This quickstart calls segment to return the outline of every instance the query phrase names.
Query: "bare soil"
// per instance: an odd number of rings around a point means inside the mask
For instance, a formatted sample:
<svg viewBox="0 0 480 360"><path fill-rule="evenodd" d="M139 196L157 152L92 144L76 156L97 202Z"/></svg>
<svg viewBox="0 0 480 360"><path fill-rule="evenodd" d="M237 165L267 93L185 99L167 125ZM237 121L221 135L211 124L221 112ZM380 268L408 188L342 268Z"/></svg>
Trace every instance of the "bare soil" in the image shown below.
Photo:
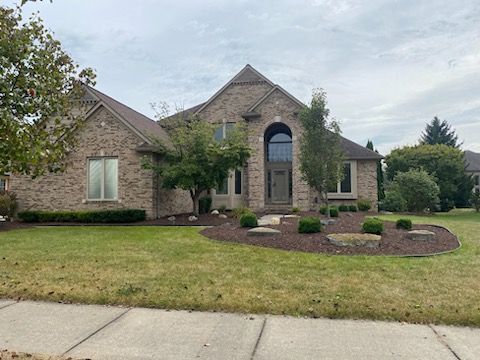
<svg viewBox="0 0 480 360"><path fill-rule="evenodd" d="M379 248L353 247L342 247L331 244L326 236L332 233L362 233L361 224L365 217L365 213L340 213L339 217L335 219L335 224L324 226L322 232L314 234L299 234L297 230L298 224L298 218L281 218L281 225L270 225L266 227L281 230L281 235L256 237L247 235L247 228L241 228L237 222L228 223L202 230L201 234L212 239L231 242L296 251L342 255L428 255L453 250L459 247L459 243L455 235L444 228L432 225L414 224L413 229L422 229L431 231L436 234L435 239L431 241L412 241L407 238L408 230L396 229L395 223L384 221L384 230ZM303 213L300 215L319 216L318 213Z"/></svg>

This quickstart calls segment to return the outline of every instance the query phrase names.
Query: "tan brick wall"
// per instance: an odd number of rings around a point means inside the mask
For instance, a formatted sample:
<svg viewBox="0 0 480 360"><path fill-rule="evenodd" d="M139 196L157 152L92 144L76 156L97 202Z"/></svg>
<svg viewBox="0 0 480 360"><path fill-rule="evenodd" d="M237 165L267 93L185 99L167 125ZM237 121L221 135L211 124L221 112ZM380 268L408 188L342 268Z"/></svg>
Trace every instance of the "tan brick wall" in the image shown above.
<svg viewBox="0 0 480 360"><path fill-rule="evenodd" d="M372 210L376 212L378 208L377 177L377 162L374 160L357 160L357 181L358 199L369 199L372 203Z"/></svg>
<svg viewBox="0 0 480 360"><path fill-rule="evenodd" d="M51 174L34 179L27 176L13 176L11 182L11 190L17 193L20 211L29 209L34 210L85 210L135 208L146 210L148 218L153 218L157 215L156 186L155 175L149 170L142 169L140 161L142 156L133 149L144 142L129 130L109 112L101 106L88 120L85 125L78 133L78 142L68 159L69 163L65 172L57 174ZM118 157L118 201L87 201L87 158L96 156L111 156ZM178 200L178 196L161 194L165 199L160 201L159 208L161 213L181 211L184 204Z"/></svg>

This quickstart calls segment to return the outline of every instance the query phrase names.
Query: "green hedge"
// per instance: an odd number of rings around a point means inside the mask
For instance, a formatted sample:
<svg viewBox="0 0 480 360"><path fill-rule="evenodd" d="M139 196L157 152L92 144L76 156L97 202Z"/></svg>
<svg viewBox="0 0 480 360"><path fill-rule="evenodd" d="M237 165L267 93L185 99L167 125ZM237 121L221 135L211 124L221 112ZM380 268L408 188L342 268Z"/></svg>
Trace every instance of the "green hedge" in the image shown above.
<svg viewBox="0 0 480 360"><path fill-rule="evenodd" d="M358 210L357 206L355 205L349 205L349 211L352 212L357 212Z"/></svg>
<svg viewBox="0 0 480 360"><path fill-rule="evenodd" d="M339 209L335 206L331 205L329 206L330 216L333 217L338 217ZM321 206L319 210L320 213L326 216L327 208L326 206Z"/></svg>
<svg viewBox="0 0 480 360"><path fill-rule="evenodd" d="M146 215L145 210L135 209L124 209L120 210L110 210L88 211L79 211L75 212L69 211L29 211L19 212L17 216L21 220L25 222L68 222L91 223L127 223L131 222L142 221L146 219Z"/></svg>
<svg viewBox="0 0 480 360"><path fill-rule="evenodd" d="M338 206L338 210L341 212L348 212L349 210L349 205L342 204Z"/></svg>
<svg viewBox="0 0 480 360"><path fill-rule="evenodd" d="M300 218L298 225L298 232L301 233L317 233L321 231L321 222L319 218L311 216L307 217L304 217Z"/></svg>
<svg viewBox="0 0 480 360"><path fill-rule="evenodd" d="M371 201L367 199L359 199L357 202L358 210L363 211L368 211L371 209L372 205Z"/></svg>
<svg viewBox="0 0 480 360"><path fill-rule="evenodd" d="M409 219L403 218L401 218L396 221L396 228L400 229L411 230L412 228L412 221Z"/></svg>
<svg viewBox="0 0 480 360"><path fill-rule="evenodd" d="M384 225L382 221L380 219L376 218L366 218L362 225L362 228L365 233L368 233L380 235L384 230Z"/></svg>
<svg viewBox="0 0 480 360"><path fill-rule="evenodd" d="M255 214L250 212L242 215L241 215L240 219L240 223L241 227L256 227L258 224L257 218Z"/></svg>

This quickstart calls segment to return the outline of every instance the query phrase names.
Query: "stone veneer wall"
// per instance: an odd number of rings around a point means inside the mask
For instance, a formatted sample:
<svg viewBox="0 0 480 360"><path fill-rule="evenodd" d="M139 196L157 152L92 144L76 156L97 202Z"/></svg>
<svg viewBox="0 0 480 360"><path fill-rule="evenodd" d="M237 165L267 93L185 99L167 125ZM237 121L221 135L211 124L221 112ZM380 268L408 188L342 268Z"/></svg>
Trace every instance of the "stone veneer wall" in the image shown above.
<svg viewBox="0 0 480 360"><path fill-rule="evenodd" d="M27 176L12 176L11 183L11 190L17 194L19 205L19 211L26 210L68 210L72 211L81 210L89 210L134 208L146 210L147 218L155 218L157 214L157 187L156 176L149 170L142 169L140 161L143 155L133 150L144 141L128 129L109 112L101 106L88 120L83 128L79 131L77 144L68 159L69 164L65 172L56 174L50 174L34 179ZM118 157L118 201L87 201L87 158L96 156L109 156ZM160 199L159 209L161 213L171 212L176 213L176 207L181 208L184 204L177 202L177 195L168 195L164 201Z"/></svg>
<svg viewBox="0 0 480 360"><path fill-rule="evenodd" d="M357 190L359 199L367 199L371 201L372 205L372 210L375 211L378 209L377 169L376 160L357 160Z"/></svg>

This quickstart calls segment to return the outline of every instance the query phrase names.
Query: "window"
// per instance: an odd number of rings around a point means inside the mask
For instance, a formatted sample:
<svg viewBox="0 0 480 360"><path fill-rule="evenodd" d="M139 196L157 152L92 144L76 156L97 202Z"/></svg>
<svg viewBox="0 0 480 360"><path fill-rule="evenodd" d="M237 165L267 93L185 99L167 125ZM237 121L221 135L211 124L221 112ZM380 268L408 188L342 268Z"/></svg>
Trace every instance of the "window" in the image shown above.
<svg viewBox="0 0 480 360"><path fill-rule="evenodd" d="M97 158L88 160L88 200L117 200L118 196L118 159L114 158Z"/></svg>
<svg viewBox="0 0 480 360"><path fill-rule="evenodd" d="M474 181L476 186L480 185L480 175L475 175L474 177Z"/></svg>
<svg viewBox="0 0 480 360"><path fill-rule="evenodd" d="M348 194L352 193L352 163L348 162L344 162L344 177L342 181L338 183L336 187L329 189L328 190L329 193L341 193Z"/></svg>
<svg viewBox="0 0 480 360"><path fill-rule="evenodd" d="M225 123L216 128L215 132L214 137L217 142L219 142L227 137L228 134L234 129L235 125L235 123Z"/></svg>
<svg viewBox="0 0 480 360"><path fill-rule="evenodd" d="M285 133L277 133L272 136L268 142L267 147L267 162L292 162L292 140L291 136Z"/></svg>
<svg viewBox="0 0 480 360"><path fill-rule="evenodd" d="M228 195L228 178L225 178L223 182L217 186L216 191L216 195Z"/></svg>
<svg viewBox="0 0 480 360"><path fill-rule="evenodd" d="M242 171L240 170L235 170L235 194L237 195L241 195L242 193Z"/></svg>
<svg viewBox="0 0 480 360"><path fill-rule="evenodd" d="M8 189L8 178L4 177L0 177L0 192L5 191L9 190Z"/></svg>

